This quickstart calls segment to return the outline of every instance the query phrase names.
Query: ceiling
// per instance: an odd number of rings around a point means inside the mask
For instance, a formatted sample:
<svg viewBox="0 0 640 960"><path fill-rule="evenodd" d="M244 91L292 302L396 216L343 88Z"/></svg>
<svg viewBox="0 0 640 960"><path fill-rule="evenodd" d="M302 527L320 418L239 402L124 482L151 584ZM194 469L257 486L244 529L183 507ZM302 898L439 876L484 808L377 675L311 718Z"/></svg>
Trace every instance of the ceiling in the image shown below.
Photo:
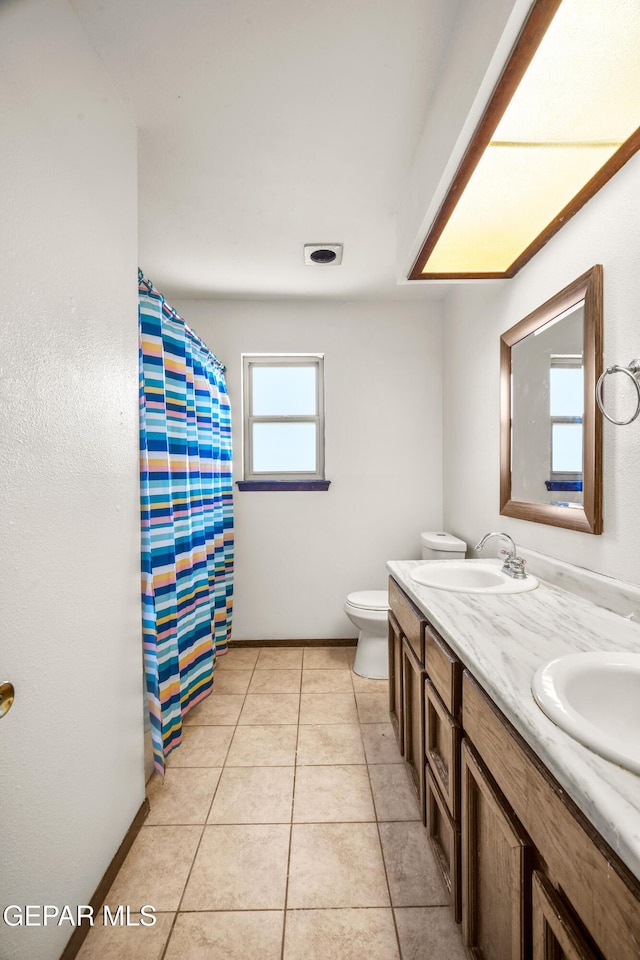
<svg viewBox="0 0 640 960"><path fill-rule="evenodd" d="M309 297L398 299L442 296L442 286L425 283L398 286L396 256L396 214L459 17L467 0L184 0L70 0L139 130L139 265L164 293L175 298L236 298ZM303 243L345 243L342 266L304 266Z"/></svg>

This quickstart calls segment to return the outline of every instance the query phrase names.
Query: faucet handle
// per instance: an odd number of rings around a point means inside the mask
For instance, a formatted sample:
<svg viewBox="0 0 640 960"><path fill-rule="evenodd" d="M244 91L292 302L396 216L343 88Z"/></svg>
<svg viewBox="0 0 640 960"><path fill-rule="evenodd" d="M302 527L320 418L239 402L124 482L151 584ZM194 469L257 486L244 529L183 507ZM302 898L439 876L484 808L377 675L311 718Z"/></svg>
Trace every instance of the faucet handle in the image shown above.
<svg viewBox="0 0 640 960"><path fill-rule="evenodd" d="M506 560L505 565L508 569L511 576L515 579L525 579L527 576L525 569L526 560L517 556Z"/></svg>

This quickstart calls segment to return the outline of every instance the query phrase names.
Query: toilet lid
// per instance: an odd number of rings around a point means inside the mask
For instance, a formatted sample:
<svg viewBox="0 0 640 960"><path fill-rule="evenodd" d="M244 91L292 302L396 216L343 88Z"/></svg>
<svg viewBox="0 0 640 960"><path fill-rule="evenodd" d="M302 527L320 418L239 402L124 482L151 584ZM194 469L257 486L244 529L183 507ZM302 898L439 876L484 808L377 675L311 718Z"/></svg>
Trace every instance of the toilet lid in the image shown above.
<svg viewBox="0 0 640 960"><path fill-rule="evenodd" d="M467 543L451 534L439 531L426 531L421 533L421 542L423 546L442 552L460 552L465 553L467 548Z"/></svg>
<svg viewBox="0 0 640 960"><path fill-rule="evenodd" d="M388 594L386 590L371 590L369 591L359 591L348 594L347 601L350 605L364 609L381 610L389 610L388 598Z"/></svg>

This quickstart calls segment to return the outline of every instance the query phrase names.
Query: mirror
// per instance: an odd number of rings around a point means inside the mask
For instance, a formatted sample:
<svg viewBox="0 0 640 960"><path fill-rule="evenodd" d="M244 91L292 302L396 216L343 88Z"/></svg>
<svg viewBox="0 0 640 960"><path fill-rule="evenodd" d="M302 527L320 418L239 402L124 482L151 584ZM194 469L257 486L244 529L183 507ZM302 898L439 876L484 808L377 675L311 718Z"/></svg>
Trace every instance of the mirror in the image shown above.
<svg viewBox="0 0 640 960"><path fill-rule="evenodd" d="M501 514L595 534L602 533L601 418L596 409L595 386L602 369L602 265L596 265L501 336Z"/></svg>

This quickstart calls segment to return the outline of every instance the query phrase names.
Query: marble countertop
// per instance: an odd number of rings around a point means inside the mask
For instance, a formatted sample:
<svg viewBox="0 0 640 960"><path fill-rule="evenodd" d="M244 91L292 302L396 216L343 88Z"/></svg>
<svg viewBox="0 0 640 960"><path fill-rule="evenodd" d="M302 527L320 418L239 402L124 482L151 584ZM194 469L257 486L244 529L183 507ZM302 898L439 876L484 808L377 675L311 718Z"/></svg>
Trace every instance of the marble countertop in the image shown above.
<svg viewBox="0 0 640 960"><path fill-rule="evenodd" d="M447 642L597 830L636 877L640 880L640 776L599 757L555 726L538 707L531 692L531 680L536 670L548 661L568 653L614 649L640 653L640 625L542 580L536 590L515 595L477 595L452 592L422 586L410 578L410 571L425 561L388 561L389 572Z"/></svg>

